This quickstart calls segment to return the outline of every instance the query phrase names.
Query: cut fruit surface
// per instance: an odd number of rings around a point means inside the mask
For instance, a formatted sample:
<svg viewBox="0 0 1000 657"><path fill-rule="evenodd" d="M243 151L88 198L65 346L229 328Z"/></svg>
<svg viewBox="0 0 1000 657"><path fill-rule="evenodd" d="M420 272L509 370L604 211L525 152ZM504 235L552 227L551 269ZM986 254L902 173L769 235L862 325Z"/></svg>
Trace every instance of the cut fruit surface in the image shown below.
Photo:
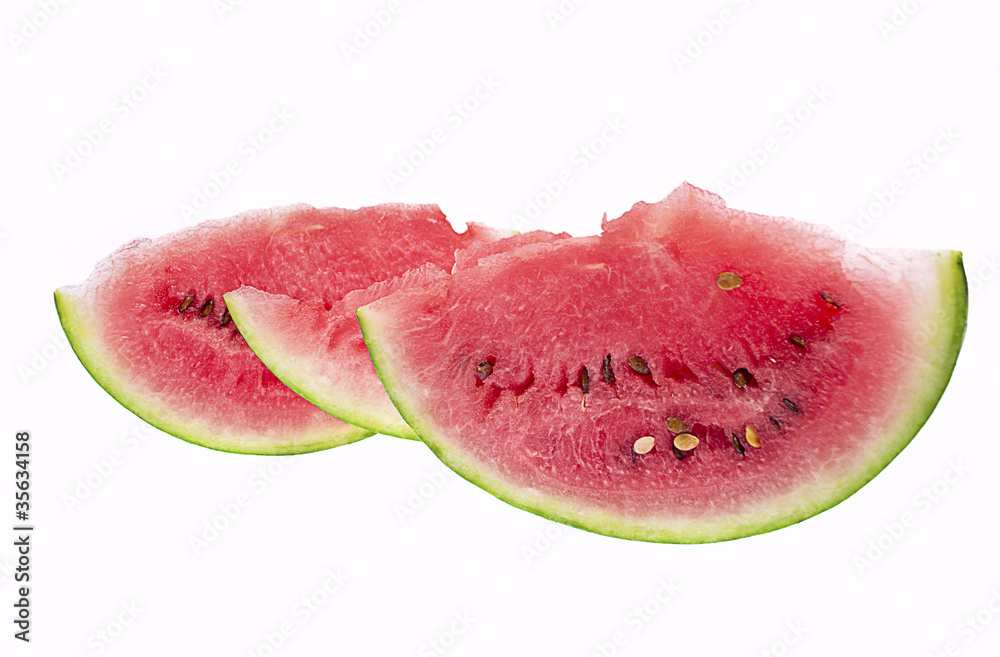
<svg viewBox="0 0 1000 657"><path fill-rule="evenodd" d="M356 309L402 288L416 286L446 273L439 265L427 265L389 281L380 282L368 289L353 292L335 304L300 300L284 295L266 293L251 287L243 287L225 295L226 303L244 338L260 359L286 385L324 410L357 426L382 434L415 439L416 435L395 409L379 381L360 331L356 314ZM477 242L458 252L459 260L454 263L454 269L475 266L479 259L529 244L566 239L569 235L534 231L489 242Z"/></svg>
<svg viewBox="0 0 1000 657"><path fill-rule="evenodd" d="M443 461L461 475L509 503L559 521L608 535L652 541L701 542L731 539L776 529L809 517L842 501L882 470L916 434L940 398L953 369L964 333L967 291L959 252L872 250L843 242L829 230L803 223L731 210L716 196L685 184L659 204L639 204L623 217L605 224L603 236L532 245L478 260L477 266L420 280L357 310L362 330L382 382L403 418Z"/></svg>
<svg viewBox="0 0 1000 657"><path fill-rule="evenodd" d="M357 441L370 433L330 416L283 385L252 352L236 328L223 296L242 285L332 305L348 294L430 262L452 268L455 250L479 240L497 239L505 233L472 224L464 234L456 233L437 207L394 204L351 210L294 205L210 222L154 240L139 240L129 243L101 262L83 285L57 289L55 297L61 323L76 353L89 372L113 397L146 421L184 440L225 451L268 454L308 452Z"/></svg>

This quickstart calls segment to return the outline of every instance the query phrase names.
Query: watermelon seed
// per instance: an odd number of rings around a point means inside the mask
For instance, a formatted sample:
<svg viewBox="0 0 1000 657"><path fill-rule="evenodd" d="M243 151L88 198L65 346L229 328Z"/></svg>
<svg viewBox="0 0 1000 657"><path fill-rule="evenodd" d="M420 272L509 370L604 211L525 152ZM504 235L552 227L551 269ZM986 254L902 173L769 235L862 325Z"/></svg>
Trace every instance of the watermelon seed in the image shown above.
<svg viewBox="0 0 1000 657"><path fill-rule="evenodd" d="M797 335L793 334L789 336L789 340L796 346L802 349L806 349L806 341L801 337Z"/></svg>
<svg viewBox="0 0 1000 657"><path fill-rule="evenodd" d="M643 436L635 441L633 447L633 451L637 454L641 455L649 453L655 445L655 438L651 436Z"/></svg>
<svg viewBox="0 0 1000 657"><path fill-rule="evenodd" d="M800 410L795 403L790 400L786 398L783 398L782 401L787 408L793 412L798 413L800 412Z"/></svg>
<svg viewBox="0 0 1000 657"><path fill-rule="evenodd" d="M751 424L747 424L745 431L746 440L749 445L757 449L761 447L760 439L755 429Z"/></svg>
<svg viewBox="0 0 1000 657"><path fill-rule="evenodd" d="M735 289L742 285L743 281L742 277L732 272L722 272L717 278L717 284L720 289L727 291Z"/></svg>
<svg viewBox="0 0 1000 657"><path fill-rule="evenodd" d="M220 325L223 327L227 326L231 321L231 316L227 308L223 314Z"/></svg>
<svg viewBox="0 0 1000 657"><path fill-rule="evenodd" d="M837 308L841 308L841 304L834 298L826 292L821 292L820 295L823 300Z"/></svg>
<svg viewBox="0 0 1000 657"><path fill-rule="evenodd" d="M672 432L676 434L688 432L688 428L686 424L680 419L675 417L670 417L666 422L667 428Z"/></svg>
<svg viewBox="0 0 1000 657"><path fill-rule="evenodd" d="M612 366L612 357L609 353L604 360L602 366L602 374L606 383L610 384L614 384L616 381Z"/></svg>
<svg viewBox="0 0 1000 657"><path fill-rule="evenodd" d="M740 440L737 434L734 431L731 435L733 445L735 449L740 456L745 456L745 449Z"/></svg>
<svg viewBox="0 0 1000 657"><path fill-rule="evenodd" d="M488 361L484 361L476 366L476 375L481 383L493 373L494 364Z"/></svg>
<svg viewBox="0 0 1000 657"><path fill-rule="evenodd" d="M770 421L774 427L780 430L782 428L778 420L772 416L768 416Z"/></svg>
<svg viewBox="0 0 1000 657"><path fill-rule="evenodd" d="M186 296L178 308L178 313L181 313L188 309L192 304L195 298L195 294L191 293Z"/></svg>
<svg viewBox="0 0 1000 657"><path fill-rule="evenodd" d="M204 304L201 309L199 315L203 318L207 317L211 313L214 308L214 302L210 297Z"/></svg>
<svg viewBox="0 0 1000 657"><path fill-rule="evenodd" d="M672 450L675 456L679 460L683 460L686 458L686 454L677 448L676 445L672 445Z"/></svg>
<svg viewBox="0 0 1000 657"><path fill-rule="evenodd" d="M641 376L649 376L652 372L644 359L638 356L629 356L628 363L631 369L637 374Z"/></svg>
<svg viewBox="0 0 1000 657"><path fill-rule="evenodd" d="M744 368L738 368L733 374L733 379L734 383L737 387L742 389L748 385L752 379L752 374Z"/></svg>
<svg viewBox="0 0 1000 657"><path fill-rule="evenodd" d="M588 370L585 365L580 372L580 384L583 394L588 394L590 387L590 379Z"/></svg>
<svg viewBox="0 0 1000 657"><path fill-rule="evenodd" d="M689 433L681 433L674 438L674 447L683 452L687 452L696 448L700 442L697 437Z"/></svg>

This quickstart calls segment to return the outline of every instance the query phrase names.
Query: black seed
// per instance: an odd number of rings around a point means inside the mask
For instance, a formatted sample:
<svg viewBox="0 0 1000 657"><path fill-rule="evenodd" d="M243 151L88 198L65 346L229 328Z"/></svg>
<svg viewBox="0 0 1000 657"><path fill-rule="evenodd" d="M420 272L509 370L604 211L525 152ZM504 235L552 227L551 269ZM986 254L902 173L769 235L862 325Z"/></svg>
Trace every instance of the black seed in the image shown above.
<svg viewBox="0 0 1000 657"><path fill-rule="evenodd" d="M227 308L222 317L220 325L224 327L231 322L231 316Z"/></svg>
<svg viewBox="0 0 1000 657"><path fill-rule="evenodd" d="M752 376L750 372L744 368L738 368L733 374L733 380L735 385L739 388L743 388L752 380Z"/></svg>
<svg viewBox="0 0 1000 657"><path fill-rule="evenodd" d="M796 346L802 349L806 349L806 341L801 337L797 335L793 334L789 336L789 340Z"/></svg>
<svg viewBox="0 0 1000 657"><path fill-rule="evenodd" d="M609 353L604 360L602 366L602 374L605 382L609 384L614 384L616 381L612 366L612 358Z"/></svg>
<svg viewBox="0 0 1000 657"><path fill-rule="evenodd" d="M191 306L196 296L192 293L187 295L185 299L181 303L178 309L178 313L184 312L186 310Z"/></svg>
<svg viewBox="0 0 1000 657"><path fill-rule="evenodd" d="M586 367L583 367L580 373L580 385L583 393L588 395L590 387L590 380L589 373Z"/></svg>
<svg viewBox="0 0 1000 657"><path fill-rule="evenodd" d="M735 449L741 456L745 456L745 449L736 433L732 433L732 442Z"/></svg>
<svg viewBox="0 0 1000 657"><path fill-rule="evenodd" d="M673 453L677 459L682 461L686 458L686 454L675 446L672 446Z"/></svg>
<svg viewBox="0 0 1000 657"><path fill-rule="evenodd" d="M649 376L652 372L643 358L636 356L629 356L628 363L631 369L637 374L641 376Z"/></svg>
<svg viewBox="0 0 1000 657"><path fill-rule="evenodd" d="M202 307L200 313L200 317L204 318L208 316L213 311L214 307L214 302L210 297L205 303Z"/></svg>
<svg viewBox="0 0 1000 657"><path fill-rule="evenodd" d="M826 292L821 292L820 295L823 300L828 303L838 308L842 307L836 299Z"/></svg>
<svg viewBox="0 0 1000 657"><path fill-rule="evenodd" d="M800 410L795 403L785 397L782 401L787 408L793 412L798 413L800 412Z"/></svg>
<svg viewBox="0 0 1000 657"><path fill-rule="evenodd" d="M781 425L777 419L772 416L768 416L770 421L774 427L780 430L782 428Z"/></svg>
<svg viewBox="0 0 1000 657"><path fill-rule="evenodd" d="M484 361L476 366L476 375L479 380L483 381L491 375L493 371L494 365L488 361Z"/></svg>

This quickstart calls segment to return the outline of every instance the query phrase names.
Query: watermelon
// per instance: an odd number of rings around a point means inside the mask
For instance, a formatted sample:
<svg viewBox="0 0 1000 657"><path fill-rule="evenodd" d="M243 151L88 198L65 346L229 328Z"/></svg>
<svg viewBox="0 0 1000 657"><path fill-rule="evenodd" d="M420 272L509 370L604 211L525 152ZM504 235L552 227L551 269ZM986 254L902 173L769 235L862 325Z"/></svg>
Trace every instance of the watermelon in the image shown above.
<svg viewBox="0 0 1000 657"><path fill-rule="evenodd" d="M381 381L403 418L442 461L462 476L511 504L552 519L606 535L648 541L693 543L733 539L776 529L806 519L841 502L874 477L907 445L934 409L951 375L964 335L968 297L960 252L874 249L846 243L827 228L730 209L716 196L686 184L658 204L639 204L619 219L604 223L602 236L531 245L478 260L476 266L418 281L357 310L362 330Z"/></svg>
<svg viewBox="0 0 1000 657"><path fill-rule="evenodd" d="M224 294L246 284L267 292L314 300L332 307L349 294L427 263L452 268L455 251L479 240L493 240L508 234L471 223L466 233L456 233L437 206L392 204L352 210L297 205L247 213L227 219L212 221L154 240L142 239L129 243L101 262L83 285L57 289L54 297L62 325L79 359L97 382L128 409L158 428L190 442L225 451L261 454L304 453L357 441L371 433L329 415L283 385L252 352L238 330L224 301Z"/></svg>
<svg viewBox="0 0 1000 657"><path fill-rule="evenodd" d="M396 410L379 381L358 326L357 309L397 290L446 272L439 266L430 264L392 280L378 283L367 289L350 293L337 303L331 304L261 291L252 287L244 286L225 295L226 304L243 337L261 360L285 385L326 411L356 426L387 435L415 439L416 435ZM543 231L534 231L489 242L480 241L458 251L453 270L475 266L478 259L529 244L549 242L570 237L565 233L557 235Z"/></svg>

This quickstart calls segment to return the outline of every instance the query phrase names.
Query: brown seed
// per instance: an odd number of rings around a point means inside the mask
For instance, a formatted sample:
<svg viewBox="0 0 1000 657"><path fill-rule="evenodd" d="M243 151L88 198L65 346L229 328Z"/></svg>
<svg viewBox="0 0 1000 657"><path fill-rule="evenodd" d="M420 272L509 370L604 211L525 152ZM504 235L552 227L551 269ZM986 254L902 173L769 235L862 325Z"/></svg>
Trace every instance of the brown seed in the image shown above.
<svg viewBox="0 0 1000 657"><path fill-rule="evenodd" d="M673 453L677 459L682 461L686 458L686 454L677 448L676 445L672 445L672 449Z"/></svg>
<svg viewBox="0 0 1000 657"><path fill-rule="evenodd" d="M840 309L840 303L836 299L826 292L821 292L820 295L823 300L828 303Z"/></svg>
<svg viewBox="0 0 1000 657"><path fill-rule="evenodd" d="M589 373L586 367L583 367L580 373L580 384L583 394L588 394L590 387L590 380Z"/></svg>
<svg viewBox="0 0 1000 657"><path fill-rule="evenodd" d="M641 376L647 376L651 374L650 368L643 358L636 356L629 356L628 363L631 369L637 374Z"/></svg>
<svg viewBox="0 0 1000 657"><path fill-rule="evenodd" d="M493 373L494 365L488 361L484 361L476 366L476 375L479 380L483 381L487 378Z"/></svg>
<svg viewBox="0 0 1000 657"><path fill-rule="evenodd" d="M195 297L193 293L187 295L178 308L178 313L184 312L186 310L191 306L194 301Z"/></svg>
<svg viewBox="0 0 1000 657"><path fill-rule="evenodd" d="M684 433L688 431L687 425L680 419L675 417L670 417L666 422L667 428L672 432L676 434L679 433Z"/></svg>
<svg viewBox="0 0 1000 657"><path fill-rule="evenodd" d="M681 433L674 438L674 446L679 450L683 452L687 452L696 448L700 442L697 437L689 433Z"/></svg>
<svg viewBox="0 0 1000 657"><path fill-rule="evenodd" d="M727 291L735 289L742 285L743 281L742 277L732 272L722 272L717 278L717 284L720 289Z"/></svg>
<svg viewBox="0 0 1000 657"><path fill-rule="evenodd" d="M214 302L210 297L204 304L201 309L200 313L200 317L205 318L211 313L214 308Z"/></svg>
<svg viewBox="0 0 1000 657"><path fill-rule="evenodd" d="M734 431L731 435L733 445L735 449L739 455L744 456L745 454L745 449L740 440L737 434Z"/></svg>
<svg viewBox="0 0 1000 657"><path fill-rule="evenodd" d="M759 449L761 445L760 439L755 429L751 424L747 424L745 430L745 434L747 443L752 447Z"/></svg>
<svg viewBox="0 0 1000 657"><path fill-rule="evenodd" d="M606 383L610 384L614 384L616 380L615 377L612 366L612 358L609 353L604 360L602 366L602 374Z"/></svg>
<svg viewBox="0 0 1000 657"><path fill-rule="evenodd" d="M785 397L782 401L785 406L790 410L796 413L800 413L800 410L795 403Z"/></svg>
<svg viewBox="0 0 1000 657"><path fill-rule="evenodd" d="M633 450L635 453L640 455L649 453L655 447L655 438L651 436L645 436L636 440L633 446Z"/></svg>
<svg viewBox="0 0 1000 657"><path fill-rule="evenodd" d="M231 322L231 316L228 309L223 313L220 324L223 328Z"/></svg>
<svg viewBox="0 0 1000 657"><path fill-rule="evenodd" d="M769 419L772 425L776 428L780 430L782 428L780 423L777 419L772 416L769 416Z"/></svg>
<svg viewBox="0 0 1000 657"><path fill-rule="evenodd" d="M750 372L744 368L738 368L733 374L733 380L735 385L739 388L743 388L752 380L752 376Z"/></svg>
<svg viewBox="0 0 1000 657"><path fill-rule="evenodd" d="M801 337L797 335L793 334L789 336L789 340L796 346L802 349L806 349L806 341Z"/></svg>

